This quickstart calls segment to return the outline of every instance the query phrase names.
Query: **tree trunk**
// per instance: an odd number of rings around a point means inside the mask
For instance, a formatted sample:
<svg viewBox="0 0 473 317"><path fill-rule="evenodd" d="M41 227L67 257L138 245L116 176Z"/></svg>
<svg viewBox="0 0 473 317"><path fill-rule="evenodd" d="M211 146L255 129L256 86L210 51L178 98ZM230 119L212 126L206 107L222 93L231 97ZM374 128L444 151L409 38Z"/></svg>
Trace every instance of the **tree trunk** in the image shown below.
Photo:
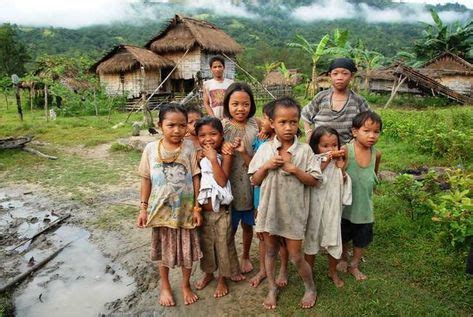
<svg viewBox="0 0 473 317"><path fill-rule="evenodd" d="M94 87L93 95L94 99L93 103L94 101L95 115L98 116L98 109L96 99L96 91Z"/></svg>
<svg viewBox="0 0 473 317"><path fill-rule="evenodd" d="M319 88L317 80L318 75L317 72L316 64L314 62L312 66L312 71L311 82L309 88L309 96L312 97L317 93Z"/></svg>
<svg viewBox="0 0 473 317"><path fill-rule="evenodd" d="M19 85L16 85L16 96L17 108L19 116L21 121L23 121L23 112L21 103L20 90Z"/></svg>
<svg viewBox="0 0 473 317"><path fill-rule="evenodd" d="M45 85L44 90L44 107L45 111L46 121L49 121L48 104L48 89L47 85Z"/></svg>
<svg viewBox="0 0 473 317"><path fill-rule="evenodd" d="M8 110L9 103L8 102L8 95L6 91L5 90L4 95L6 103L6 110Z"/></svg>

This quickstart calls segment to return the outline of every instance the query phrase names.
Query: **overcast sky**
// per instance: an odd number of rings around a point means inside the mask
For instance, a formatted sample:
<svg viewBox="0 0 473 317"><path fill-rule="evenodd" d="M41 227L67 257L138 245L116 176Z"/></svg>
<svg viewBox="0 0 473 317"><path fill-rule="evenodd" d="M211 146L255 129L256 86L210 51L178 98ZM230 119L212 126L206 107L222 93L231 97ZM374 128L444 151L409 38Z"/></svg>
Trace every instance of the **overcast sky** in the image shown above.
<svg viewBox="0 0 473 317"><path fill-rule="evenodd" d="M140 0L83 0L79 1L55 0L0 0L0 23L8 22L28 26L51 26L73 28L97 24L104 24L112 22L138 21L144 17L151 18L155 17L155 13L151 9L136 8ZM356 17L364 19L368 22L397 22L401 23L421 21L430 22L431 18L429 12L421 5L415 5L405 10L386 9L382 10L363 4L360 10L356 9L353 5L345 0L319 0L310 5L296 8L292 14L293 18L305 21L340 19ZM184 0L186 10L201 8L207 9L211 11L218 10L218 14L230 16L238 16L250 18L257 17L244 7L232 5L229 0ZM446 11L440 13L441 18L448 22L456 20L464 20L470 17L469 13L462 13ZM432 4L450 2L442 0L403 0L403 2L428 3ZM473 0L458 0L457 2L473 9ZM154 2L167 2L167 0L154 0Z"/></svg>

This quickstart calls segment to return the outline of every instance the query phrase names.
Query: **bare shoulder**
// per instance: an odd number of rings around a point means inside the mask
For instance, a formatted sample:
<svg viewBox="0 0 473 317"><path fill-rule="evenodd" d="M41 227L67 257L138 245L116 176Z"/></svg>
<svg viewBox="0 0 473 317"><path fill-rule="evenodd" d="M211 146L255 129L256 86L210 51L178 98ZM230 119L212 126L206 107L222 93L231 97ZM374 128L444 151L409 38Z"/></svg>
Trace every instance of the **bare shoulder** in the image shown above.
<svg viewBox="0 0 473 317"><path fill-rule="evenodd" d="M376 149L376 159L379 160L380 159L382 154L381 151L380 151Z"/></svg>

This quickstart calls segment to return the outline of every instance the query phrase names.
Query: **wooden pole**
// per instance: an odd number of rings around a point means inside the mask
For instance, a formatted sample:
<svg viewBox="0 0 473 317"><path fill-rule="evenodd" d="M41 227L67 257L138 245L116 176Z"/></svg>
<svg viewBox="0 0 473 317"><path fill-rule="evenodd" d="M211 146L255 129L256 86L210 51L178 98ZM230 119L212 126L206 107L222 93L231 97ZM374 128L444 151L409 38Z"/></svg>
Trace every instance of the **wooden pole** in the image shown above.
<svg viewBox="0 0 473 317"><path fill-rule="evenodd" d="M21 121L23 121L23 112L21 103L20 90L19 86L20 85L16 84L16 96L17 108L19 116Z"/></svg>
<svg viewBox="0 0 473 317"><path fill-rule="evenodd" d="M95 115L98 116L98 110L96 98L96 91L94 87L93 95L94 99L93 103L94 101Z"/></svg>
<svg viewBox="0 0 473 317"><path fill-rule="evenodd" d="M398 84L396 86L396 81L395 83L393 86L394 89L393 89L390 97L384 107L385 108L387 108L394 98L397 92L401 86L405 81L407 78L408 77L404 77L400 76L398 80ZM394 86L395 85L395 88Z"/></svg>
<svg viewBox="0 0 473 317"><path fill-rule="evenodd" d="M45 83L44 90L44 107L45 111L46 121L49 121L48 106L48 88L46 84Z"/></svg>

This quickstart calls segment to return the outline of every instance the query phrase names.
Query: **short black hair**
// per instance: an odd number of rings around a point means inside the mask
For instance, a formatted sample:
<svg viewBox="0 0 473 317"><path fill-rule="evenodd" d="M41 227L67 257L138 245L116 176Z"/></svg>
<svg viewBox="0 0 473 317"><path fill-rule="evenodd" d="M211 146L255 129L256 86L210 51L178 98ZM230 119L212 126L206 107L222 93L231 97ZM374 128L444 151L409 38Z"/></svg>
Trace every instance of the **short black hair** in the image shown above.
<svg viewBox="0 0 473 317"><path fill-rule="evenodd" d="M380 125L380 131L382 131L382 120L380 115L375 112L371 110L366 111L358 113L353 119L352 122L352 128L356 129L360 129L365 123L367 120L371 120L371 121Z"/></svg>
<svg viewBox="0 0 473 317"><path fill-rule="evenodd" d="M217 56L213 56L209 61L209 67L212 68L212 64L216 61L222 62L221 63L225 68L225 61L224 57L223 57L219 55L215 55Z"/></svg>
<svg viewBox="0 0 473 317"><path fill-rule="evenodd" d="M218 118L210 116L206 116L196 121L195 126L195 131L197 136L199 132L199 131L203 126L208 125L215 129L223 135L223 126L221 122Z"/></svg>
<svg viewBox="0 0 473 317"><path fill-rule="evenodd" d="M256 105L254 99L253 93L250 86L248 84L241 82L235 82L228 87L225 93L223 104L224 110L224 116L228 118L232 118L229 111L229 104L231 95L236 92L240 91L245 92L249 95L250 99L250 111L248 115L248 119L254 116L256 112Z"/></svg>
<svg viewBox="0 0 473 317"><path fill-rule="evenodd" d="M204 116L203 113L199 107L193 105L186 107L187 113L187 114L194 113L196 113L200 115L200 117L203 117Z"/></svg>
<svg viewBox="0 0 473 317"><path fill-rule="evenodd" d="M277 108L279 107L288 108L294 108L298 110L298 115L300 119L301 113L301 108L299 104L294 98L288 96L284 96L274 100L274 105L271 110L270 108L269 116L273 121L274 119L275 113Z"/></svg>
<svg viewBox="0 0 473 317"><path fill-rule="evenodd" d="M165 104L160 106L159 110L159 114L158 117L159 123L162 123L165 118L166 114L171 112L178 113L182 113L185 117L187 122L188 119L187 112L185 108L181 105L177 103L168 103L170 104Z"/></svg>
<svg viewBox="0 0 473 317"><path fill-rule="evenodd" d="M266 116L270 117L270 114L272 110L273 109L275 104L275 100L273 100L269 102L264 105L262 110L263 114L268 115Z"/></svg>
<svg viewBox="0 0 473 317"><path fill-rule="evenodd" d="M318 126L313 132L310 138L309 144L315 154L319 154L318 147L321 137L325 135L334 135L337 137L338 145L338 149L340 149L341 141L340 136L337 130L331 127L325 126Z"/></svg>

